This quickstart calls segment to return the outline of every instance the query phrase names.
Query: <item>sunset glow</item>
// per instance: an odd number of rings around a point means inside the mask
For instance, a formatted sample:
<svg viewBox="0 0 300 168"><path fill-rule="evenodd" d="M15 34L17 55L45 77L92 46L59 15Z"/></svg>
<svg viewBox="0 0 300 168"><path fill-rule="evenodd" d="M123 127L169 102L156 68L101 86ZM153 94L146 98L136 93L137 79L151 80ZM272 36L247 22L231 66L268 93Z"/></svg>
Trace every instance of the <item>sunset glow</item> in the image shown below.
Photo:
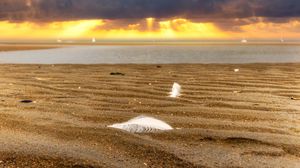
<svg viewBox="0 0 300 168"><path fill-rule="evenodd" d="M98 39L235 39L244 37L251 38L299 38L300 34L299 30L300 26L300 22L296 20L285 23L257 22L235 27L239 31L227 30L218 27L216 24L208 22L195 22L185 19L179 19L159 20L152 18L147 18L134 23L129 23L126 25L119 25L119 21L103 20L100 19L96 20L90 20L68 21L44 23L26 22L16 23L5 21L0 22L1 39L62 39L82 39L95 37Z"/></svg>
<svg viewBox="0 0 300 168"><path fill-rule="evenodd" d="M281 38L296 39L300 39L300 1L294 0L278 0L274 1L266 0L180 0L115 0L113 1L101 0L14 0L2 0L0 3L0 29L1 33L0 40L10 39L11 40L26 39L89 39L93 38L106 40L107 39L126 39L130 40L141 39L194 39L199 40L214 39L239 39L243 38L264 39L277 39Z"/></svg>

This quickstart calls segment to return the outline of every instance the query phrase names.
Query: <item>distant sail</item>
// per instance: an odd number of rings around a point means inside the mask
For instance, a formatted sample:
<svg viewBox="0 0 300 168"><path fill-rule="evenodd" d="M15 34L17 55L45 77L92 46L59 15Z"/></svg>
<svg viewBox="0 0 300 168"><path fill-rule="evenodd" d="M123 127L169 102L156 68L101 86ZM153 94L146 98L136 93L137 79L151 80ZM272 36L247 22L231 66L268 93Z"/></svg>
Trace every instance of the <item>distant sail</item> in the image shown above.
<svg viewBox="0 0 300 168"><path fill-rule="evenodd" d="M245 39L242 39L241 42L242 43L246 43L249 42Z"/></svg>

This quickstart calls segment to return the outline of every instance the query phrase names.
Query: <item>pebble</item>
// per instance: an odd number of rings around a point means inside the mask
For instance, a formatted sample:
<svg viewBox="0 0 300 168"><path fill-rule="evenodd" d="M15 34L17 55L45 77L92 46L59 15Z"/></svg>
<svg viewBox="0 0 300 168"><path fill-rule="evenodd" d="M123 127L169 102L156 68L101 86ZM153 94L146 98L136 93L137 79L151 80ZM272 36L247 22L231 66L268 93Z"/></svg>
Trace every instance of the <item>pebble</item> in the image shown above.
<svg viewBox="0 0 300 168"><path fill-rule="evenodd" d="M110 75L114 75L125 76L125 74L123 73L117 72L114 72L110 73Z"/></svg>
<svg viewBox="0 0 300 168"><path fill-rule="evenodd" d="M33 103L33 101L31 100L22 100L19 102L24 103Z"/></svg>

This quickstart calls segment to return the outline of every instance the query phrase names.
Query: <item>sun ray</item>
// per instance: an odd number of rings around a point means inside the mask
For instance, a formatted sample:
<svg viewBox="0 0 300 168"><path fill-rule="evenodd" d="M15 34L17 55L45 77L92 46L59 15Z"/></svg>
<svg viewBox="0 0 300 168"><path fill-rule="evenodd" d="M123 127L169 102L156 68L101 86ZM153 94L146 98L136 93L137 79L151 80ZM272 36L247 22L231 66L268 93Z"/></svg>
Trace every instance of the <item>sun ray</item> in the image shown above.
<svg viewBox="0 0 300 168"><path fill-rule="evenodd" d="M283 35L286 38L299 38L300 34L299 30L300 26L300 22L296 20L292 20L286 23L280 23L264 22L263 20L257 23L250 23L236 27L240 31L235 31L223 29L211 22L197 22L181 18L160 20L152 18L147 18L143 21L138 21L134 23L131 22L124 26L124 22L98 19L94 20L65 21L59 22L39 23L31 22L18 22L0 21L0 27L1 35L0 39L89 39L93 37L100 39L170 39L232 39L245 37L246 38L282 38Z"/></svg>

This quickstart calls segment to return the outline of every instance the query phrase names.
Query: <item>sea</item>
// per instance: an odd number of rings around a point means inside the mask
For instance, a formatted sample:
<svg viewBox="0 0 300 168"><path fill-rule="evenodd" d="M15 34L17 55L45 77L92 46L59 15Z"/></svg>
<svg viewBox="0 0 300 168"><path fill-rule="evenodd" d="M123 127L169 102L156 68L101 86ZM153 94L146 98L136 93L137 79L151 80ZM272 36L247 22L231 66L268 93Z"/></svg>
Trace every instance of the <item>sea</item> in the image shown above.
<svg viewBox="0 0 300 168"><path fill-rule="evenodd" d="M64 45L60 48L35 50L0 52L0 63L4 64L8 63L9 64L174 64L195 63L208 64L212 63L219 64L227 63L234 64L257 63L295 63L300 62L300 44L290 43L249 43L245 44L241 43L228 43L216 44L208 43L198 44L188 43L186 44L168 44L158 45L154 44L134 45L103 45L99 44L89 45Z"/></svg>

